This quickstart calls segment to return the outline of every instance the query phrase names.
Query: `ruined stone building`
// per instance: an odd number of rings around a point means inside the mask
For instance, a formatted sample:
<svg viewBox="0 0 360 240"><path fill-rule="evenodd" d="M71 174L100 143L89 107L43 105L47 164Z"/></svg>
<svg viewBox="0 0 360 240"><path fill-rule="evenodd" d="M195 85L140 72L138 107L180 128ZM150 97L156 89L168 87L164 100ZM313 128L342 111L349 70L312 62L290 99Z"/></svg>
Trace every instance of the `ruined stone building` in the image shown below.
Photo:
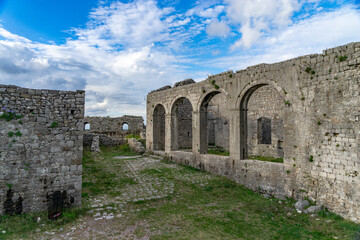
<svg viewBox="0 0 360 240"><path fill-rule="evenodd" d="M145 130L144 121L141 116L137 116L123 115L125 116L112 118L108 117L88 117L88 116L84 118L84 131L85 129L84 138L84 146L90 146L92 143L95 135L99 136L99 144L103 146L114 146L123 144L126 136L130 134L138 135L141 137L145 138Z"/></svg>
<svg viewBox="0 0 360 240"><path fill-rule="evenodd" d="M85 91L74 91L37 90L8 85L0 85L0 215L7 214L15 214L49 209L50 215L55 208L55 211L65 206L81 206L82 162L83 138L83 126Z"/></svg>
<svg viewBox="0 0 360 240"><path fill-rule="evenodd" d="M173 87L167 86L149 93L147 97L147 151L169 156L174 161L192 166L216 174L225 176L252 189L279 197L290 196L296 198L307 197L325 206L330 210L354 221L360 222L360 95L360 41L326 50L321 54L308 55L273 64L260 64L235 72L230 71L211 76L199 83L189 80L178 83ZM283 162L273 162L250 160L249 156L260 156L283 158ZM229 156L223 156L208 154L208 149L217 146L230 152Z"/></svg>

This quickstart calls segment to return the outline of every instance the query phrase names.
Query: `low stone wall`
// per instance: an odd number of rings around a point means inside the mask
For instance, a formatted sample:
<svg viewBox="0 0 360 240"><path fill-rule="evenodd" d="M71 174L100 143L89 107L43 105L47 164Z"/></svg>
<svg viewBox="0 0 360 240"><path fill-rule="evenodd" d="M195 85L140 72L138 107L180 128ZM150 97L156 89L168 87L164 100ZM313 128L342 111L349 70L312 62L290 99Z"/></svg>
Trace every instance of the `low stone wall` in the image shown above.
<svg viewBox="0 0 360 240"><path fill-rule="evenodd" d="M224 176L233 180L238 183L247 187L250 189L279 198L284 198L286 195L285 190L285 184L284 167L282 163L264 162L265 161L251 160L233 161L229 158L231 157L208 154L193 154L192 152L178 151L173 151L168 155L163 151L156 151L153 153L164 156L169 156L171 160L177 163L191 166L203 171L209 172L216 175Z"/></svg>
<svg viewBox="0 0 360 240"><path fill-rule="evenodd" d="M81 206L82 162L84 101L85 91L80 91L73 92L67 91L39 90L21 88L16 86L0 85L0 135L0 215L21 213L46 210L50 207L56 209L66 206Z"/></svg>
<svg viewBox="0 0 360 240"><path fill-rule="evenodd" d="M99 142L100 146L116 146L124 144L125 142L123 139L113 138L103 134L85 133L84 136L84 140L83 144L84 146L88 146L90 147L94 136L97 135L99 136Z"/></svg>

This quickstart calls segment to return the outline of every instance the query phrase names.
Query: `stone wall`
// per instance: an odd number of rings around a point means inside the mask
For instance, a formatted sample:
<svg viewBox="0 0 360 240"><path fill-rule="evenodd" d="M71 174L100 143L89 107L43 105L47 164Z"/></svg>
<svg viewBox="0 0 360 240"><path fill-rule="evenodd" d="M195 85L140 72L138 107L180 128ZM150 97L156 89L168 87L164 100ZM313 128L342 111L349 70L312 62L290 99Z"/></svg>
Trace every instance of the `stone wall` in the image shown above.
<svg viewBox="0 0 360 240"><path fill-rule="evenodd" d="M321 54L308 55L273 64L260 64L235 72L229 71L208 77L205 81L183 86L163 89L147 95L147 151L154 151L154 130L158 129L153 120L154 106L161 104L165 109L165 144L163 154L173 157L174 161L181 161L217 174L226 176L253 189L257 186L261 189L266 189L278 196L282 195L297 198L307 197L348 219L360 222L360 166L360 51L360 41L326 50ZM229 120L229 143L230 157L212 156L206 154L207 144L207 118L203 108L213 96L220 93L224 94L225 98L222 110ZM171 147L173 143L172 118L167 116L176 100L183 97L187 97L193 107L192 120L192 152L173 151ZM247 159L248 156L256 153L267 154L275 156L284 156L284 163L270 163ZM259 146L259 135L266 142L270 140L269 151ZM260 134L257 125L260 118L262 126ZM271 138L266 136L271 127Z"/></svg>
<svg viewBox="0 0 360 240"><path fill-rule="evenodd" d="M81 206L82 163L84 102L85 91L72 92L48 90L35 90L6 85L0 85L0 116L8 116L8 120L0 117L0 215L48 210L48 206L60 207L52 205L54 197L59 198L62 206Z"/></svg>
<svg viewBox="0 0 360 240"><path fill-rule="evenodd" d="M248 154L250 155L259 156L283 157L283 151L282 147L283 139L283 126L284 116L285 102L274 88L270 86L262 86L251 95L248 104ZM261 141L263 136L264 135L269 135L267 138L271 141L266 143Z"/></svg>
<svg viewBox="0 0 360 240"><path fill-rule="evenodd" d="M140 116L133 116L125 115L121 117L112 118L108 117L88 117L88 116L84 118L84 123L89 125L90 129L85 129L87 130L84 132L91 133L104 134L110 137L123 139L125 135L132 134L136 134L140 135L141 131L145 131L144 122L143 118ZM123 129L125 124L127 123L128 129Z"/></svg>
<svg viewBox="0 0 360 240"><path fill-rule="evenodd" d="M89 147L91 146L93 139L94 136L99 136L99 145L102 146L117 146L121 145L125 143L124 139L114 138L108 136L104 134L86 133L84 133L84 140L83 145Z"/></svg>

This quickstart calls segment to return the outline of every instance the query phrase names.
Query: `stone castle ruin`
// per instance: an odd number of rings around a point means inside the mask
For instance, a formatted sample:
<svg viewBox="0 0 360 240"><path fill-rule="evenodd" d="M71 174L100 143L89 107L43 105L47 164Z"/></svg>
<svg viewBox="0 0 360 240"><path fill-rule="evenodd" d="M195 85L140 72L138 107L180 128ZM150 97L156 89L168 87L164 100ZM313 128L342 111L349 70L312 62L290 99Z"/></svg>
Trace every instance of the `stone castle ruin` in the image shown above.
<svg viewBox="0 0 360 240"><path fill-rule="evenodd" d="M189 165L209 172L227 177L252 189L278 197L290 196L298 199L307 197L325 206L330 210L354 221L360 222L360 82L360 41L326 50L321 54L308 55L273 64L260 64L235 72L229 71L209 77L205 80L197 83L189 80L177 83L174 87L167 86L147 94L147 118L146 141L147 151L169 156L173 161ZM271 162L248 159L255 156L282 158L284 162ZM214 146L229 151L229 156L207 154Z"/></svg>
<svg viewBox="0 0 360 240"><path fill-rule="evenodd" d="M121 117L112 118L108 117L84 117L84 146L94 146L95 151L99 151L99 145L104 146L115 146L120 145L125 143L125 137L130 134L139 136L145 138L145 130L144 121L141 116L135 116L125 115Z"/></svg>
<svg viewBox="0 0 360 240"><path fill-rule="evenodd" d="M64 206L81 206L82 163L84 103L85 91L72 92L68 91L36 90L7 85L0 85L0 215L7 214L11 215L28 212L49 210L49 215L58 213Z"/></svg>
<svg viewBox="0 0 360 240"><path fill-rule="evenodd" d="M177 83L173 87L167 86L147 94L146 151L168 156L175 162L190 165L199 169L227 177L254 190L277 197L309 198L346 218L360 223L360 147L360 42L325 50L322 54L308 55L273 64L260 64L237 72L227 71L196 83L191 78ZM118 118L100 117L84 117L85 91L70 91L36 90L0 84L0 215L48 210L50 217L57 214L64 206L81 206L82 162L83 144L91 145L94 141L104 145L115 145L123 143L124 137L129 134L142 134L145 128L142 117L128 116ZM277 162L253 160L261 157L283 159ZM223 155L208 154L220 149Z"/></svg>

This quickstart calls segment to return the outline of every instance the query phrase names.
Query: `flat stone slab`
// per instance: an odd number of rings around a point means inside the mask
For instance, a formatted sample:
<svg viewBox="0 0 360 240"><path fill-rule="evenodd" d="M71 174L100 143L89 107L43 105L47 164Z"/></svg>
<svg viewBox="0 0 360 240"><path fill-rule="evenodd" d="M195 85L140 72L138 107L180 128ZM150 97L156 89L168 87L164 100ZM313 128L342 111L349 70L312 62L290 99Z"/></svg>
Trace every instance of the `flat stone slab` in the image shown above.
<svg viewBox="0 0 360 240"><path fill-rule="evenodd" d="M142 157L142 155L137 155L135 156L119 156L113 157L116 159L129 159Z"/></svg>

